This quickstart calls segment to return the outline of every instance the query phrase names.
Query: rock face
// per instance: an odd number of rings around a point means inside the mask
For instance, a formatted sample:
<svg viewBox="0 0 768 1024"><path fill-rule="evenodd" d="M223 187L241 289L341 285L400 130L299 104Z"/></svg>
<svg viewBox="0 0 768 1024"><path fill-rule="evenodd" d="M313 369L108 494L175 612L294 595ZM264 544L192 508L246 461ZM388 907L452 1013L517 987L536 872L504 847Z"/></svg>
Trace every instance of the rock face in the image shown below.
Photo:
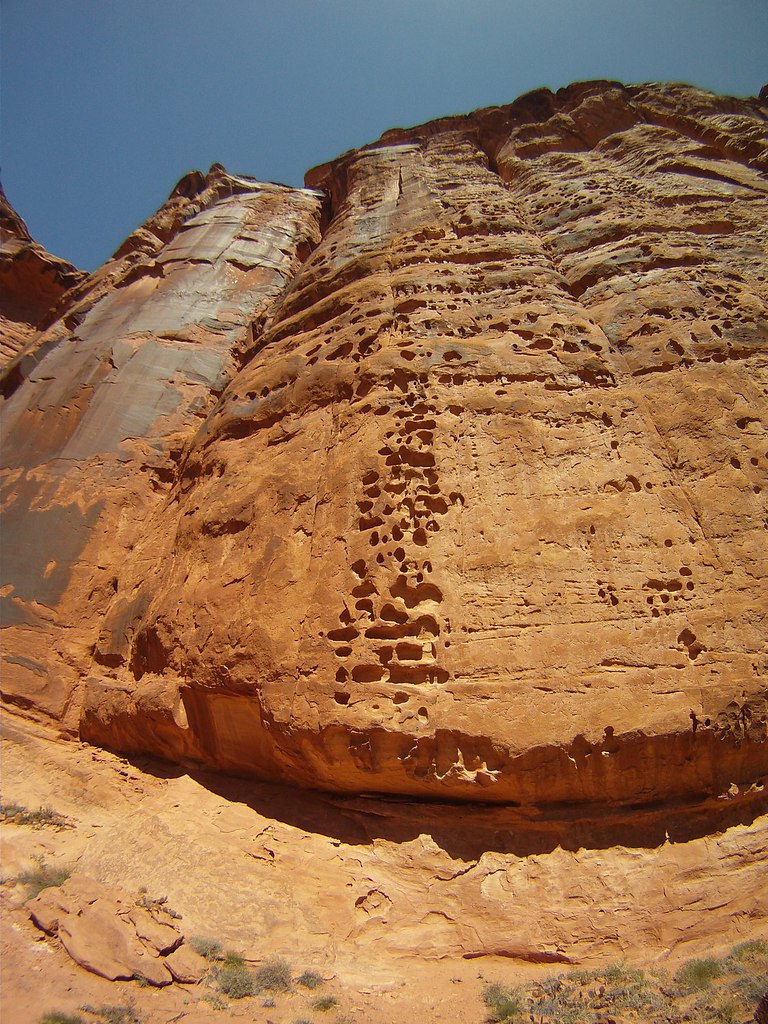
<svg viewBox="0 0 768 1024"><path fill-rule="evenodd" d="M767 738L766 576L768 111L761 101L720 98L689 87L594 82L530 94L511 104L400 131L312 171L303 190L256 183L215 168L183 179L165 206L69 299L59 318L37 336L5 408L6 699L24 713L48 716L94 743L327 790L518 805L512 846L533 822L556 821L563 845L601 843L639 820L697 835L749 818L766 806Z"/></svg>
<svg viewBox="0 0 768 1024"><path fill-rule="evenodd" d="M42 320L69 289L82 282L88 275L65 261L54 257L32 239L25 224L10 204L0 185L0 372L6 372L9 365L17 359L24 348L35 336Z"/></svg>

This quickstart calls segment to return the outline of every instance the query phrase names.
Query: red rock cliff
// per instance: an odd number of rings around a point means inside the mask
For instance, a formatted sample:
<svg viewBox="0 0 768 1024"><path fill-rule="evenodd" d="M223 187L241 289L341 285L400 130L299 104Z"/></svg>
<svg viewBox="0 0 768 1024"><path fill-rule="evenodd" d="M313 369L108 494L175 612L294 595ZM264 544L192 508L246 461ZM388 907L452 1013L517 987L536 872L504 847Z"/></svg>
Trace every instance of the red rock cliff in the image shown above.
<svg viewBox="0 0 768 1024"><path fill-rule="evenodd" d="M512 804L531 809L685 806L715 827L727 814L747 817L763 806L766 770L766 571L768 110L761 101L716 97L689 87L592 82L527 95L511 105L386 133L380 141L309 172L305 191L255 183L217 168L185 178L168 201L69 302L61 317L40 335L5 407L6 698L17 710L51 716L92 742L325 789Z"/></svg>

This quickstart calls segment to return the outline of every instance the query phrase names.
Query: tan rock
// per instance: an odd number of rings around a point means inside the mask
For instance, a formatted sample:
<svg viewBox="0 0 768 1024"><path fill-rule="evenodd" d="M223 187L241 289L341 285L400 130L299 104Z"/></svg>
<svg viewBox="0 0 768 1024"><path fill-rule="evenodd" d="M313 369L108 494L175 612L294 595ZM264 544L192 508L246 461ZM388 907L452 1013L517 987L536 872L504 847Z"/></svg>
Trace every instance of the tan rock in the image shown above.
<svg viewBox="0 0 768 1024"><path fill-rule="evenodd" d="M164 964L170 971L175 981L186 984L195 984L201 981L209 969L208 961L198 955L189 945L185 944L178 947L165 958Z"/></svg>
<svg viewBox="0 0 768 1024"><path fill-rule="evenodd" d="M161 959L142 944L127 923L116 914L113 906L102 901L98 901L85 907L76 915L69 915L63 920L59 920L58 937L73 960L89 971L110 980L144 977L153 985L162 986L171 983L172 978Z"/></svg>
<svg viewBox="0 0 768 1024"><path fill-rule="evenodd" d="M57 935L69 955L85 969L110 980L144 977L154 986L171 984L172 977L158 954L176 949L184 938L174 926L157 921L144 909L136 906L125 896L83 875L73 875L60 887L47 889L28 903L30 917L37 926L48 933Z"/></svg>
<svg viewBox="0 0 768 1024"><path fill-rule="evenodd" d="M157 921L149 912L139 907L132 907L126 915L132 923L139 938L159 954L167 955L180 946L183 941L183 937L177 929L169 924Z"/></svg>

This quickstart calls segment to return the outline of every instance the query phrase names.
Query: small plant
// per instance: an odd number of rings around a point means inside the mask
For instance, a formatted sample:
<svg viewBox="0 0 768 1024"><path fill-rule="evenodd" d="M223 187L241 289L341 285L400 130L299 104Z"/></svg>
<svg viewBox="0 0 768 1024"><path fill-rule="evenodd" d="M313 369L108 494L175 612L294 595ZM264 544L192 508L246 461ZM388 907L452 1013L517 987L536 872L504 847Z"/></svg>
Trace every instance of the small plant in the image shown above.
<svg viewBox="0 0 768 1024"><path fill-rule="evenodd" d="M305 971L296 979L298 984L307 989L315 989L321 986L324 982L322 976L312 971Z"/></svg>
<svg viewBox="0 0 768 1024"><path fill-rule="evenodd" d="M262 1007L269 1008L274 1008L276 1005L275 999L270 996L264 999L261 1003Z"/></svg>
<svg viewBox="0 0 768 1024"><path fill-rule="evenodd" d="M206 1002L210 1005L212 1009L220 1011L226 1010L228 1007L227 1001L220 994L212 993L204 997Z"/></svg>
<svg viewBox="0 0 768 1024"><path fill-rule="evenodd" d="M104 1005L100 1007L94 1007L87 1004L80 1008L86 1012L92 1014L100 1019L105 1024L142 1024L143 1019L138 1013L133 1002L121 1006L115 1005Z"/></svg>
<svg viewBox="0 0 768 1024"><path fill-rule="evenodd" d="M3 820L14 820L18 815L27 811L27 807L11 802L7 803L0 803L0 817Z"/></svg>
<svg viewBox="0 0 768 1024"><path fill-rule="evenodd" d="M726 961L736 961L740 962L746 959L750 959L755 956L763 956L768 955L768 942L758 939L745 941L734 946Z"/></svg>
<svg viewBox="0 0 768 1024"><path fill-rule="evenodd" d="M290 966L284 959L275 958L267 961L256 970L255 979L260 989L265 989L271 991L288 991L291 987L292 975Z"/></svg>
<svg viewBox="0 0 768 1024"><path fill-rule="evenodd" d="M337 1005L337 999L331 995L321 997L312 1004L312 1008L316 1011L323 1012L327 1012L335 1006Z"/></svg>
<svg viewBox="0 0 768 1024"><path fill-rule="evenodd" d="M517 990L509 988L500 984L492 984L486 986L483 992L483 999L489 1011L487 1018L488 1024L501 1024L512 1020L520 1014L522 1009L522 1002L520 994Z"/></svg>
<svg viewBox="0 0 768 1024"><path fill-rule="evenodd" d="M54 1011L44 1015L40 1020L40 1024L85 1024L84 1018L78 1014L69 1014L58 1011Z"/></svg>
<svg viewBox="0 0 768 1024"><path fill-rule="evenodd" d="M722 975L723 969L719 961L713 958L694 959L683 965L674 978L678 984L689 991L700 991L711 986L711 982Z"/></svg>
<svg viewBox="0 0 768 1024"><path fill-rule="evenodd" d="M29 898L35 897L47 887L57 887L63 884L71 875L71 869L63 866L55 867L47 864L43 856L34 857L35 867L19 874L16 881L28 888Z"/></svg>
<svg viewBox="0 0 768 1024"><path fill-rule="evenodd" d="M193 950L201 956L210 961L217 961L223 959L223 949L221 943L213 939L196 936L190 939L189 943Z"/></svg>
<svg viewBox="0 0 768 1024"><path fill-rule="evenodd" d="M217 970L217 982L221 991L232 999L238 999L254 995L255 990L254 979L251 973L242 962L226 962Z"/></svg>
<svg viewBox="0 0 768 1024"><path fill-rule="evenodd" d="M645 978L643 971L632 968L623 963L615 963L607 967L598 978L602 977L606 982L615 985L639 984L644 982Z"/></svg>
<svg viewBox="0 0 768 1024"><path fill-rule="evenodd" d="M54 827L59 829L72 826L70 821L65 817L48 806L38 808L34 810L30 810L21 805L11 803L0 806L0 813L4 820L20 825L30 825L37 830L46 827Z"/></svg>
<svg viewBox="0 0 768 1024"><path fill-rule="evenodd" d="M245 967L245 958L240 954L230 950L226 950L223 955L223 962L225 966L241 968Z"/></svg>

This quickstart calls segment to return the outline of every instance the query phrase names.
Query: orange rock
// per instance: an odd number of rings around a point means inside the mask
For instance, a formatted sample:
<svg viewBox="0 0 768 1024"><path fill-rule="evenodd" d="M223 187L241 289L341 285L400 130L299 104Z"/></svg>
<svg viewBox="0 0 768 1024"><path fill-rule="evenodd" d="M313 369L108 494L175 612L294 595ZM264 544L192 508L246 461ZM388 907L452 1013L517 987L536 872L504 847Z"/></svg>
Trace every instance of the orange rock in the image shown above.
<svg viewBox="0 0 768 1024"><path fill-rule="evenodd" d="M107 887L80 875L74 875L60 888L47 888L27 905L34 924L48 933L56 935L71 958L87 970L109 980L127 979L142 977L155 987L170 984L173 978L159 954L174 951L184 940L176 928L155 920L149 913Z"/></svg>
<svg viewBox="0 0 768 1024"><path fill-rule="evenodd" d="M622 831L638 809L679 808L679 828L699 835L724 819L747 820L766 805L766 537L765 257L768 216L764 106L686 87L593 82L529 94L512 104L386 134L380 141L309 172L306 191L257 184L217 169L190 177L38 340L40 361L7 403L6 516L10 545L6 695L24 713L50 716L91 742L327 790L516 805L528 823L542 813L569 842L587 820L590 843Z"/></svg>
<svg viewBox="0 0 768 1024"><path fill-rule="evenodd" d="M195 984L201 981L207 972L209 967L207 961L199 955L189 946L185 944L178 947L165 958L165 965L171 972L175 981L185 984Z"/></svg>
<svg viewBox="0 0 768 1024"><path fill-rule="evenodd" d="M159 958L140 943L123 920L115 915L113 907L102 901L98 901L83 908L79 914L70 916L59 922L58 937L71 958L87 970L109 980L126 979L142 977L155 986L171 984L172 976Z"/></svg>
<svg viewBox="0 0 768 1024"><path fill-rule="evenodd" d="M86 272L80 271L66 261L53 256L31 238L26 225L10 204L0 185L0 378L16 369L26 346L34 340L40 325L51 308L55 306L70 289L83 282L88 276Z"/></svg>

